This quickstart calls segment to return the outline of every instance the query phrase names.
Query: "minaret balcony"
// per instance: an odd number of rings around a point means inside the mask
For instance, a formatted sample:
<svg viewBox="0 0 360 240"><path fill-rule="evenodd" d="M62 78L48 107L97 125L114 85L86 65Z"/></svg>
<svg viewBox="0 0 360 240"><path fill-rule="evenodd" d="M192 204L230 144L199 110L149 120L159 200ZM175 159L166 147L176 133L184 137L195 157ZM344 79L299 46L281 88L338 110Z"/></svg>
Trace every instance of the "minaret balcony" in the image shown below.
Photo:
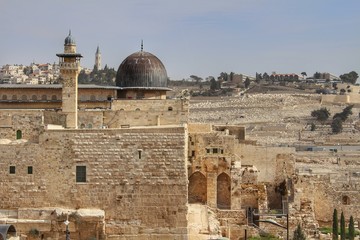
<svg viewBox="0 0 360 240"><path fill-rule="evenodd" d="M60 65L60 69L65 70L76 70L80 71L81 70L80 63L80 62L71 63L65 62L61 62Z"/></svg>

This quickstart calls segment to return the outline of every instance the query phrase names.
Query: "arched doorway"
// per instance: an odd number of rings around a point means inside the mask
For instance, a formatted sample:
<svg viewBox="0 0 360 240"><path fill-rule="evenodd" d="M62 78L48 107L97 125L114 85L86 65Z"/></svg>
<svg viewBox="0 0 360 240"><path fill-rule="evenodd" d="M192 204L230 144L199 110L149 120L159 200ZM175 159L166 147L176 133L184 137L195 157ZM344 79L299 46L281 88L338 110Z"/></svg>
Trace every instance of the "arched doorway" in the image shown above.
<svg viewBox="0 0 360 240"><path fill-rule="evenodd" d="M205 176L200 172L195 172L189 177L188 196L188 202L191 203L198 203L205 204L207 200L207 181Z"/></svg>
<svg viewBox="0 0 360 240"><path fill-rule="evenodd" d="M226 173L222 173L218 176L217 181L217 207L221 209L230 209L231 205L231 180L229 176Z"/></svg>
<svg viewBox="0 0 360 240"><path fill-rule="evenodd" d="M9 239L15 237L16 237L17 233L16 235L16 230L14 226L12 225L0 224L0 240L4 240Z"/></svg>

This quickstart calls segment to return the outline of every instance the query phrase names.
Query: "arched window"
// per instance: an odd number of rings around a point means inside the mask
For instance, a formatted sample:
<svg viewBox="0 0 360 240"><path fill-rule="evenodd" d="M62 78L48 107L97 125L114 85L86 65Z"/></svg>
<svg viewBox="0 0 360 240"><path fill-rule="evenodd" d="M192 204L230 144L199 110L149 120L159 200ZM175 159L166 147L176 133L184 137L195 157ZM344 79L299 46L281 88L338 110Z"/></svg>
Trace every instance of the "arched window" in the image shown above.
<svg viewBox="0 0 360 240"><path fill-rule="evenodd" d="M57 100L57 96L56 95L52 95L51 100Z"/></svg>
<svg viewBox="0 0 360 240"><path fill-rule="evenodd" d="M88 126L89 130L90 129L93 127L91 123L89 123Z"/></svg>
<svg viewBox="0 0 360 240"><path fill-rule="evenodd" d="M93 95L91 95L90 98L91 101L96 101L96 97Z"/></svg>
<svg viewBox="0 0 360 240"><path fill-rule="evenodd" d="M140 109L138 108L136 108L135 111L140 111Z"/></svg>
<svg viewBox="0 0 360 240"><path fill-rule="evenodd" d="M189 177L188 194L188 202L191 203L199 203L206 204L207 200L207 180L205 176L200 172L195 172Z"/></svg>
<svg viewBox="0 0 360 240"><path fill-rule="evenodd" d="M168 111L173 111L173 107L169 106L171 107L168 107Z"/></svg>
<svg viewBox="0 0 360 240"><path fill-rule="evenodd" d="M342 198L342 204L345 205L350 205L350 198L348 196L344 195Z"/></svg>
<svg viewBox="0 0 360 240"><path fill-rule="evenodd" d="M27 96L26 95L22 95L21 100L27 100Z"/></svg>
<svg viewBox="0 0 360 240"><path fill-rule="evenodd" d="M36 95L32 95L31 99L33 100L37 100L37 96Z"/></svg>
<svg viewBox="0 0 360 240"><path fill-rule="evenodd" d="M2 100L7 100L7 95L3 95L2 98Z"/></svg>
<svg viewBox="0 0 360 240"><path fill-rule="evenodd" d="M16 133L16 139L22 139L22 131L21 130L17 130Z"/></svg>
<svg viewBox="0 0 360 240"><path fill-rule="evenodd" d="M225 173L222 173L218 176L217 181L217 204L218 208L223 209L230 209L231 205L230 206L231 200L231 180L229 176Z"/></svg>
<svg viewBox="0 0 360 240"><path fill-rule="evenodd" d="M42 95L41 100L47 100L47 95Z"/></svg>
<svg viewBox="0 0 360 240"><path fill-rule="evenodd" d="M17 95L12 95L12 100L17 100Z"/></svg>
<svg viewBox="0 0 360 240"><path fill-rule="evenodd" d="M85 124L83 122L80 126L81 129L85 128Z"/></svg>

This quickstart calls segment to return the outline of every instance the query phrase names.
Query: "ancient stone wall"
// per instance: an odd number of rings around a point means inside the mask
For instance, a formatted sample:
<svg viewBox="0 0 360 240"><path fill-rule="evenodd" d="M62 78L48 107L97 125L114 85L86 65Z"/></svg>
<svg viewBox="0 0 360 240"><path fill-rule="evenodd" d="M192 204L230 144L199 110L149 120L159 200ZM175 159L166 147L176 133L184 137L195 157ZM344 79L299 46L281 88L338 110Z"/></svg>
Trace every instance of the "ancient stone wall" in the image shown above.
<svg viewBox="0 0 360 240"><path fill-rule="evenodd" d="M44 124L43 123L43 111L39 110L19 110L15 111L11 110L0 110L0 139L16 140L17 139L25 139L32 142L37 142L39 134L43 131Z"/></svg>
<svg viewBox="0 0 360 240"><path fill-rule="evenodd" d="M114 239L143 239L147 238L162 239L186 239L187 229L187 175L185 163L187 148L187 132L183 127L164 128L104 130L47 130L40 137L39 143L7 144L0 145L0 151L2 157L0 187L2 194L0 198L0 208L4 210L23 208L56 208L61 207L69 209L96 209L105 211L105 217L104 234ZM77 225L73 230L72 239L84 239L78 237L86 230L85 225ZM51 213L44 211L42 218L51 219ZM15 172L10 171L10 166L15 167ZM56 230L52 230L54 235L59 234ZM28 224L28 232L33 225Z"/></svg>

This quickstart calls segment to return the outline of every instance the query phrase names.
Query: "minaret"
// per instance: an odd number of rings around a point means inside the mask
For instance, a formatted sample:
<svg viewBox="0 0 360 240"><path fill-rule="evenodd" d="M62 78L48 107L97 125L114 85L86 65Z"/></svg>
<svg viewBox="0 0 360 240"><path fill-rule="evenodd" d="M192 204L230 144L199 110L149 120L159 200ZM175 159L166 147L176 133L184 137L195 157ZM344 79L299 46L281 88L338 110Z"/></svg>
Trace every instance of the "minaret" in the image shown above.
<svg viewBox="0 0 360 240"><path fill-rule="evenodd" d="M76 52L76 44L74 39L71 35L71 31L69 31L69 35L65 38L64 53L55 54L59 57L60 73L62 85L62 112L66 114L66 128L70 128L77 129L78 99L78 75L81 69L80 64L80 59L82 55Z"/></svg>
<svg viewBox="0 0 360 240"><path fill-rule="evenodd" d="M97 68L97 70L101 70L101 54L99 48L99 46L97 46L97 48L95 56L95 65Z"/></svg>

